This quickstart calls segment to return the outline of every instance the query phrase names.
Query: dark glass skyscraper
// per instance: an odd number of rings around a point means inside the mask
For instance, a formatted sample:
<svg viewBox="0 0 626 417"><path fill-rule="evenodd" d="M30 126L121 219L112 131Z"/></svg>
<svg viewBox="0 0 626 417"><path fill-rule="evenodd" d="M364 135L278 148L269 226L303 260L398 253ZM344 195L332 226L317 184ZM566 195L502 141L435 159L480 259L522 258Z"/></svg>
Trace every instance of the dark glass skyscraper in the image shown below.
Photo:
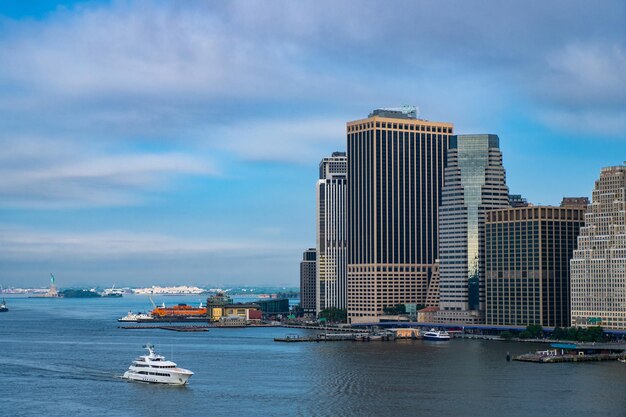
<svg viewBox="0 0 626 417"><path fill-rule="evenodd" d="M303 258L300 264L300 292L301 306L305 313L315 314L317 293L316 286L316 262L317 254L315 248L310 248L303 252Z"/></svg>
<svg viewBox="0 0 626 417"><path fill-rule="evenodd" d="M433 265L438 255L438 212L448 146L454 125L417 119L415 112L391 110L374 110L368 118L347 123L348 175L348 316L351 322L377 321L377 317L383 314L383 307L406 303L425 304Z"/></svg>

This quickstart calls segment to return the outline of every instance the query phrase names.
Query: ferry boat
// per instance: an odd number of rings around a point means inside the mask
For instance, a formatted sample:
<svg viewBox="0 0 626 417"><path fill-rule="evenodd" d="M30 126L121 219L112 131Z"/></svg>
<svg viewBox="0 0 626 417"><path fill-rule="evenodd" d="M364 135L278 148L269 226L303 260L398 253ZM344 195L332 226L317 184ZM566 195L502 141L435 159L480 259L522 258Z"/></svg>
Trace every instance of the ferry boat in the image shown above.
<svg viewBox="0 0 626 417"><path fill-rule="evenodd" d="M207 307L200 303L199 307L193 307L183 303L170 307L166 307L164 302L159 308L153 303L154 308L151 313L152 316L157 317L164 318L173 317L180 318L182 317L187 318L198 317L202 317L207 315Z"/></svg>
<svg viewBox="0 0 626 417"><path fill-rule="evenodd" d="M193 374L193 372L189 370L177 367L176 363L166 360L163 356L156 354L153 345L148 344L143 347L148 350L148 355L143 355L133 361L128 370L124 373L123 378L133 381L174 385L185 385Z"/></svg>
<svg viewBox="0 0 626 417"><path fill-rule="evenodd" d="M154 318L153 316L147 313L138 312L133 314L130 310L127 315L118 319L119 322L137 322L147 320L153 320Z"/></svg>
<svg viewBox="0 0 626 417"><path fill-rule="evenodd" d="M115 288L115 284L110 288L108 288L104 290L101 294L101 296L106 297L114 297L116 298L123 297L124 293L124 289Z"/></svg>
<svg viewBox="0 0 626 417"><path fill-rule="evenodd" d="M431 328L430 330L423 333L423 339L428 340L445 341L450 340L450 336L448 332L434 329L435 328Z"/></svg>

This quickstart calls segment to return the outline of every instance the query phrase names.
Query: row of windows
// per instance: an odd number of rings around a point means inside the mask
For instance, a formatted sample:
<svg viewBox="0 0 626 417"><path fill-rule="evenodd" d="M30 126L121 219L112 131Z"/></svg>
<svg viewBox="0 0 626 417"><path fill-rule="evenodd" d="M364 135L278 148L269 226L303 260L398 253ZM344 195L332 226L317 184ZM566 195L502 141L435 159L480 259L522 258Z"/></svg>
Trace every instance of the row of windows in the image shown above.
<svg viewBox="0 0 626 417"><path fill-rule="evenodd" d="M374 128L372 127L387 129L396 129L412 131L431 132L450 134L452 133L452 127L410 124L386 122L368 122L364 123L347 126L347 132L353 132L360 131Z"/></svg>

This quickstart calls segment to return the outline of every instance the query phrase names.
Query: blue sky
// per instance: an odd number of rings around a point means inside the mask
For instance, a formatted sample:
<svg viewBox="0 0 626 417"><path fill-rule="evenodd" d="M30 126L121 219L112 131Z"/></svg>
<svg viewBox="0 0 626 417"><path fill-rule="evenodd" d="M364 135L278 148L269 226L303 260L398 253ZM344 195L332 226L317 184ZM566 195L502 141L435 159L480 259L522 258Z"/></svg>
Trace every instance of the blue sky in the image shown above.
<svg viewBox="0 0 626 417"><path fill-rule="evenodd" d="M252 0L223 2L114 1L110 2L0 1L0 284L18 286L45 285L48 272L54 272L60 285L135 285L189 283L201 285L297 285L301 251L315 243L315 184L319 159L335 150L345 150L345 122L365 117L374 108L412 104L419 107L421 118L454 123L456 133L494 133L500 136L509 189L537 204L558 204L563 196L589 196L601 167L626 161L626 5L621 1L586 2L580 1L525 2L505 1L305 2Z"/></svg>

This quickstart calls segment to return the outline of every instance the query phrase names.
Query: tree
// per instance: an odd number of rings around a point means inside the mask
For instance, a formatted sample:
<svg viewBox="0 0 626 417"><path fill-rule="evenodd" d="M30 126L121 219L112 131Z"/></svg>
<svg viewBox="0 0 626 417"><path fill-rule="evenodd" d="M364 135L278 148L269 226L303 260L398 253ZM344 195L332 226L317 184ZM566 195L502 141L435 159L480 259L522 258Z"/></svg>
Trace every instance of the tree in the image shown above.
<svg viewBox="0 0 626 417"><path fill-rule="evenodd" d="M503 339L507 340L511 340L513 337L514 336L512 332L508 331L502 331L500 335Z"/></svg>
<svg viewBox="0 0 626 417"><path fill-rule="evenodd" d="M543 336L543 329L541 325L533 324L527 326L526 330L530 333L530 337L535 338L539 338Z"/></svg>
<svg viewBox="0 0 626 417"><path fill-rule="evenodd" d="M577 328L573 327L563 328L556 327L553 332L553 339L564 340L588 342L601 342L604 340L604 336L602 327L596 326L586 328Z"/></svg>
<svg viewBox="0 0 626 417"><path fill-rule="evenodd" d="M342 322L347 322L347 310L331 307L332 308L325 309L320 312L318 318L327 320L329 322L335 322L333 323Z"/></svg>
<svg viewBox="0 0 626 417"><path fill-rule="evenodd" d="M388 315L397 315L406 314L406 308L404 304L398 304L394 306L387 306L383 308L383 312Z"/></svg>

